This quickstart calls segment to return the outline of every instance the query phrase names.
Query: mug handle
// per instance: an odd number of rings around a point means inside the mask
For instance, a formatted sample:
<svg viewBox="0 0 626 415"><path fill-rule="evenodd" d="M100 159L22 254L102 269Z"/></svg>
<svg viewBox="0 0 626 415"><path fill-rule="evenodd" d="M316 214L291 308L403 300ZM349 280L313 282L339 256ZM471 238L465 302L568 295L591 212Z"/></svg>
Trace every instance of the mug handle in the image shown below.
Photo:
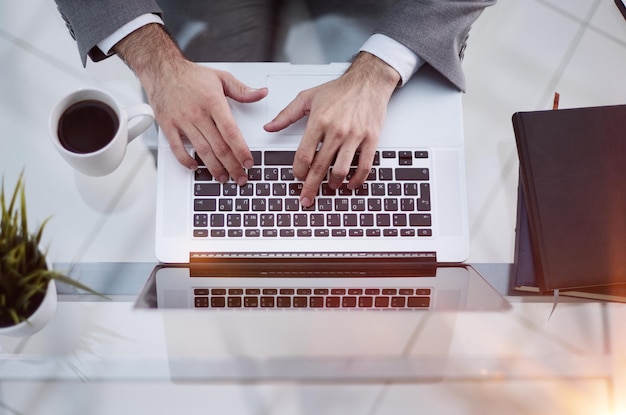
<svg viewBox="0 0 626 415"><path fill-rule="evenodd" d="M150 105L143 103L133 105L125 109L127 114L128 124L128 142L131 141L142 133L154 122L154 112Z"/></svg>

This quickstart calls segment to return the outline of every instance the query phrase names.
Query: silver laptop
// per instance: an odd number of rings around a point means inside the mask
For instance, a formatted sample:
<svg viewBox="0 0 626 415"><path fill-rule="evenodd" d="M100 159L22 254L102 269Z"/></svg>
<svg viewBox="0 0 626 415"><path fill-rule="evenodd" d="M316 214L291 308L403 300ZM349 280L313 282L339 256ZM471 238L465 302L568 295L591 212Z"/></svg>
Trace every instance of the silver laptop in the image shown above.
<svg viewBox="0 0 626 415"><path fill-rule="evenodd" d="M461 94L436 72L425 67L392 96L371 175L363 187L352 192L343 187L332 193L322 184L313 209L303 209L298 203L299 182L293 179L291 172L292 159L303 133L306 119L279 133L267 133L262 128L301 91L336 78L346 70L346 64L314 65L294 65L286 63L228 63L210 65L228 71L251 87L269 87L268 97L256 103L243 104L231 102L232 112L255 158L255 167L249 170L249 184L243 188L230 183L220 185L202 168L193 173L178 164L164 135L159 134L156 245L157 258L164 263L191 263L212 261L217 258L314 258L322 262L330 258L411 258L419 262L444 263L459 263L467 259L469 248Z"/></svg>

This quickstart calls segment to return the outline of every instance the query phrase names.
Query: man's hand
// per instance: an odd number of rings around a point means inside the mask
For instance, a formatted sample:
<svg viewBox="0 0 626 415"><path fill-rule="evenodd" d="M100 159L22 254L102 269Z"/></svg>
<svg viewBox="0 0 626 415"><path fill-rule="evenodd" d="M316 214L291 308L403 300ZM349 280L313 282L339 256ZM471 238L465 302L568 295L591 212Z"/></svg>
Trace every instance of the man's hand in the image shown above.
<svg viewBox="0 0 626 415"><path fill-rule="evenodd" d="M336 189L342 184L349 172L350 166L355 153L360 151L359 162L356 172L349 180L348 187L354 189L363 183L369 174L386 114L388 102L400 79L400 75L386 63L369 53L361 52L343 75L337 79L314 88L303 91L269 123L264 128L270 132L275 132L283 129L305 116L309 115L304 135L295 156L293 168L295 177L304 182L300 198L301 204L306 207L311 205L322 181L326 176L334 160L328 179L329 186Z"/></svg>
<svg viewBox="0 0 626 415"><path fill-rule="evenodd" d="M184 58L177 47L160 25L152 24L143 27L132 33L115 46L117 52L137 74L146 92L149 101L155 112L156 121L163 130L178 161L190 169L197 169L197 163L184 148L183 139L188 139L213 176L220 182L227 182L230 176L240 185L247 183L247 175L244 169L252 167L253 161L250 151L231 113L226 97L242 102L255 102L267 96L267 88L252 89L238 81L229 73L208 68L192 63Z"/></svg>

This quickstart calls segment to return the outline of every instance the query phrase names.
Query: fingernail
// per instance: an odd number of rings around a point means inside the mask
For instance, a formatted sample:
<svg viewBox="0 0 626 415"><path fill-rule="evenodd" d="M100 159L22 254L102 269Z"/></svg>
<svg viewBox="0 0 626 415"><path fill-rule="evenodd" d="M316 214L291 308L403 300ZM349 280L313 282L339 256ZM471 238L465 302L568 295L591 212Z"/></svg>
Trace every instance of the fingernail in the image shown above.
<svg viewBox="0 0 626 415"><path fill-rule="evenodd" d="M218 181L221 183L225 183L227 182L229 178L228 175L221 175L218 177Z"/></svg>
<svg viewBox="0 0 626 415"><path fill-rule="evenodd" d="M238 186L244 186L247 182L247 176L243 175L237 179L237 182Z"/></svg>
<svg viewBox="0 0 626 415"><path fill-rule="evenodd" d="M253 168L254 164L253 160L249 159L244 162L244 167L247 169Z"/></svg>
<svg viewBox="0 0 626 415"><path fill-rule="evenodd" d="M194 165L190 165L189 168L191 171L195 171L200 167L196 164L192 164Z"/></svg>
<svg viewBox="0 0 626 415"><path fill-rule="evenodd" d="M307 207L309 207L311 204L311 200L307 197L303 197L300 202L302 206Z"/></svg>

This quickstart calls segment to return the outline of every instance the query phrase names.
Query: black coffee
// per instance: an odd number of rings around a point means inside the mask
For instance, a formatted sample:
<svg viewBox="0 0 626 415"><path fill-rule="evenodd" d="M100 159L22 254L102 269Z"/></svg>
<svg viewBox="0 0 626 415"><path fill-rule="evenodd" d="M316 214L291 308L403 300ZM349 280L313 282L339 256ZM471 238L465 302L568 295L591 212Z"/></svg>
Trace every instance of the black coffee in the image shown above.
<svg viewBox="0 0 626 415"><path fill-rule="evenodd" d="M117 132L119 125L119 120L114 110L108 105L102 102L95 100L85 100L76 103L67 108L61 116L58 125L58 136L61 143L67 150L77 153L89 153L97 151L106 146L113 138Z"/></svg>

